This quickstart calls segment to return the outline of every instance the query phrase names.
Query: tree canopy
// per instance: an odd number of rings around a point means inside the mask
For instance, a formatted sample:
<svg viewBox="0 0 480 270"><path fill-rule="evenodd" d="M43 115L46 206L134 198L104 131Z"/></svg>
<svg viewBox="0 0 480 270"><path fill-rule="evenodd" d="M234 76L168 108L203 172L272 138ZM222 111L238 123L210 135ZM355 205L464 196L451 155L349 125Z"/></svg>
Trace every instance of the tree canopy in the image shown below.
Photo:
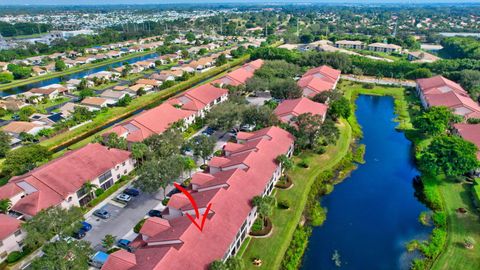
<svg viewBox="0 0 480 270"><path fill-rule="evenodd" d="M431 173L434 174L444 173L448 176L459 176L471 171L479 167L479 163L476 156L478 148L472 143L464 140L460 137L456 136L441 135L433 138L432 142L420 154L420 160L421 166Z"/></svg>

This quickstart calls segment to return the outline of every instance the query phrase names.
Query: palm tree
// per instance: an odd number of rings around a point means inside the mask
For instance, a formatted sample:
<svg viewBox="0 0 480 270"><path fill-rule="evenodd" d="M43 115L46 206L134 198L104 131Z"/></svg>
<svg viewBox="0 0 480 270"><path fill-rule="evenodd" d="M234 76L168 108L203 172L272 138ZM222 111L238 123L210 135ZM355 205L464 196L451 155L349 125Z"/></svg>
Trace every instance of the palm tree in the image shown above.
<svg viewBox="0 0 480 270"><path fill-rule="evenodd" d="M292 168L293 165L292 162L286 155L283 154L276 157L276 159L277 163L281 165L281 166L284 170L288 170Z"/></svg>
<svg viewBox="0 0 480 270"><path fill-rule="evenodd" d="M252 201L253 206L257 206L257 212L262 220L263 220L262 225L262 230L264 227L268 217L272 215L273 211L273 208L276 202L274 197L268 196L255 196Z"/></svg>
<svg viewBox="0 0 480 270"><path fill-rule="evenodd" d="M2 199L4 200L0 200L0 213L2 213L6 214L12 205L11 201L8 199Z"/></svg>
<svg viewBox="0 0 480 270"><path fill-rule="evenodd" d="M98 187L98 186L94 184L89 181L88 180L85 184L84 182L83 188L85 192L85 194L89 194L96 190Z"/></svg>

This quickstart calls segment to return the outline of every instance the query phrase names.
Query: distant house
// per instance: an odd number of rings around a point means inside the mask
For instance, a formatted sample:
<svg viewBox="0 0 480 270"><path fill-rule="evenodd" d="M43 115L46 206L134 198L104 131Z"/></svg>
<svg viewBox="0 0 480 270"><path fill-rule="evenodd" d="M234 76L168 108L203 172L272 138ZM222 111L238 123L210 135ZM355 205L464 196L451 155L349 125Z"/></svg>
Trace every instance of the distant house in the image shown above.
<svg viewBox="0 0 480 270"><path fill-rule="evenodd" d="M14 251L22 251L23 243L26 234L21 228L22 221L18 219L8 215L0 213L0 263L6 260L8 254Z"/></svg>
<svg viewBox="0 0 480 270"><path fill-rule="evenodd" d="M91 183L105 190L109 188L123 176L129 174L134 168L134 161L131 156L130 152L122 150L106 147L99 144L89 144L84 147L70 152L22 175L11 178L6 185L0 187L0 199L10 199L12 206L11 211L24 215L27 218L34 216L40 211L47 208L55 206L59 206L67 209L73 206L84 206L95 197L94 192L90 192L84 187L85 183Z"/></svg>
<svg viewBox="0 0 480 270"><path fill-rule="evenodd" d="M6 110L13 111L15 112L20 110L23 107L27 106L28 104L19 99L13 98L5 98L4 100L0 100L0 108L2 108Z"/></svg>
<svg viewBox="0 0 480 270"><path fill-rule="evenodd" d="M100 94L100 98L106 99L107 100L107 104L112 105L117 104L119 100L123 98L127 95L129 95L125 92L121 91L116 91L108 89L109 90L106 90Z"/></svg>
<svg viewBox="0 0 480 270"><path fill-rule="evenodd" d="M480 107L460 85L442 76L435 76L430 78L418 79L416 89L421 101L422 105L426 108L433 106L445 106L451 109L456 114L468 119L469 118L480 118Z"/></svg>
<svg viewBox="0 0 480 270"><path fill-rule="evenodd" d="M138 66L144 69L148 69L155 68L155 62L151 61L140 61L135 63L132 65Z"/></svg>
<svg viewBox="0 0 480 270"><path fill-rule="evenodd" d="M61 85L50 85L40 88L34 88L28 91L28 92L39 95L43 96L45 98L54 99L61 95L65 94L69 90L67 88Z"/></svg>
<svg viewBox="0 0 480 270"><path fill-rule="evenodd" d="M128 88L131 92L138 93L139 90L142 89L147 93L153 90L154 88L153 86L145 84L137 84L133 85L128 87Z"/></svg>
<svg viewBox="0 0 480 270"><path fill-rule="evenodd" d="M87 97L80 102L80 104L86 106L92 110L98 110L102 108L107 107L109 103L107 99L99 97Z"/></svg>
<svg viewBox="0 0 480 270"><path fill-rule="evenodd" d="M148 85L154 88L157 88L162 84L161 81L153 80L155 79L140 79L136 81L136 84L139 84Z"/></svg>
<svg viewBox="0 0 480 270"><path fill-rule="evenodd" d="M150 76L151 79L161 81L161 82L168 81L173 81L175 80L175 76L171 75L172 74L160 73L155 73Z"/></svg>
<svg viewBox="0 0 480 270"><path fill-rule="evenodd" d="M109 81L113 81L117 79L120 75L120 74L116 72L104 71L99 71L101 72L94 73L87 76L85 77L90 80L94 80L94 78L100 79L104 79Z"/></svg>
<svg viewBox="0 0 480 270"><path fill-rule="evenodd" d="M7 62L0 62L0 71L7 71L8 69L8 67L9 63Z"/></svg>
<svg viewBox="0 0 480 270"><path fill-rule="evenodd" d="M39 76L46 75L48 73L44 68L37 66L33 66L32 69L32 74L35 76Z"/></svg>
<svg viewBox="0 0 480 270"><path fill-rule="evenodd" d="M413 62L420 63L431 63L440 60L441 58L429 53L421 51L414 51L408 53L408 60Z"/></svg>
<svg viewBox="0 0 480 270"><path fill-rule="evenodd" d="M48 128L48 126L42 125L38 123L29 122L21 121L12 121L6 125L1 128L3 131L17 138L19 138L21 133L25 132L32 135L36 135L39 131L43 129Z"/></svg>
<svg viewBox="0 0 480 270"><path fill-rule="evenodd" d="M361 41L344 40L340 40L335 42L335 47L337 48L348 49L352 49L361 50L365 49L365 43Z"/></svg>
<svg viewBox="0 0 480 270"><path fill-rule="evenodd" d="M325 91L329 91L335 89L338 81L340 77L341 71L332 68L324 65L307 71L297 83L302 90L304 96L308 97L312 97L320 93Z"/></svg>
<svg viewBox="0 0 480 270"><path fill-rule="evenodd" d="M302 114L309 113L313 115L317 115L321 116L323 122L324 121L328 110L328 106L324 104L315 102L307 98L303 97L301 98L289 100L285 100L279 104L275 110L274 109L274 114L278 117L281 122L292 124L290 123L295 123L295 118Z"/></svg>
<svg viewBox="0 0 480 270"><path fill-rule="evenodd" d="M402 47L394 44L378 43L373 43L368 45L368 50L377 52L392 53L401 53Z"/></svg>

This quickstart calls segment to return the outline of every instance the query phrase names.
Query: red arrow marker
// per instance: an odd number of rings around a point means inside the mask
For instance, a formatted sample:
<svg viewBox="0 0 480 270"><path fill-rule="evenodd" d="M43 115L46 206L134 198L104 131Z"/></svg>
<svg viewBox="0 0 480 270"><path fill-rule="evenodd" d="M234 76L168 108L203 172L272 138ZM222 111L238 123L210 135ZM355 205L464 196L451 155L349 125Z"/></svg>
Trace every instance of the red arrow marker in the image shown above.
<svg viewBox="0 0 480 270"><path fill-rule="evenodd" d="M186 215L197 228L202 232L207 217L211 207L211 203L207 205L207 206L206 210L202 216L202 218L200 223L199 225L195 219L200 219L200 214L196 202L189 192L177 183L174 183L174 186L179 190L186 195L189 200L195 211L196 218L194 219L191 215L187 213Z"/></svg>

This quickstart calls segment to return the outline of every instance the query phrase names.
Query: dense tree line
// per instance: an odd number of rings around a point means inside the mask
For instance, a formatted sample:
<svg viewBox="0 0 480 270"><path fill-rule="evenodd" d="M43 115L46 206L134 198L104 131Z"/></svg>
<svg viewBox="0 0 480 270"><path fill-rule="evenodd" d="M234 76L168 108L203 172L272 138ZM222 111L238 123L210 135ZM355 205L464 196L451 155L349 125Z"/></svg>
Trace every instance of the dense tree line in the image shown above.
<svg viewBox="0 0 480 270"><path fill-rule="evenodd" d="M453 58L463 58L480 59L480 40L476 38L472 37L449 37L442 40L441 43L443 47L442 52L446 53L449 56Z"/></svg>
<svg viewBox="0 0 480 270"><path fill-rule="evenodd" d="M0 34L5 37L9 37L21 35L30 35L39 33L43 33L48 31L51 30L52 26L50 25L45 24L27 23L29 22L12 24L5 22L0 22Z"/></svg>

